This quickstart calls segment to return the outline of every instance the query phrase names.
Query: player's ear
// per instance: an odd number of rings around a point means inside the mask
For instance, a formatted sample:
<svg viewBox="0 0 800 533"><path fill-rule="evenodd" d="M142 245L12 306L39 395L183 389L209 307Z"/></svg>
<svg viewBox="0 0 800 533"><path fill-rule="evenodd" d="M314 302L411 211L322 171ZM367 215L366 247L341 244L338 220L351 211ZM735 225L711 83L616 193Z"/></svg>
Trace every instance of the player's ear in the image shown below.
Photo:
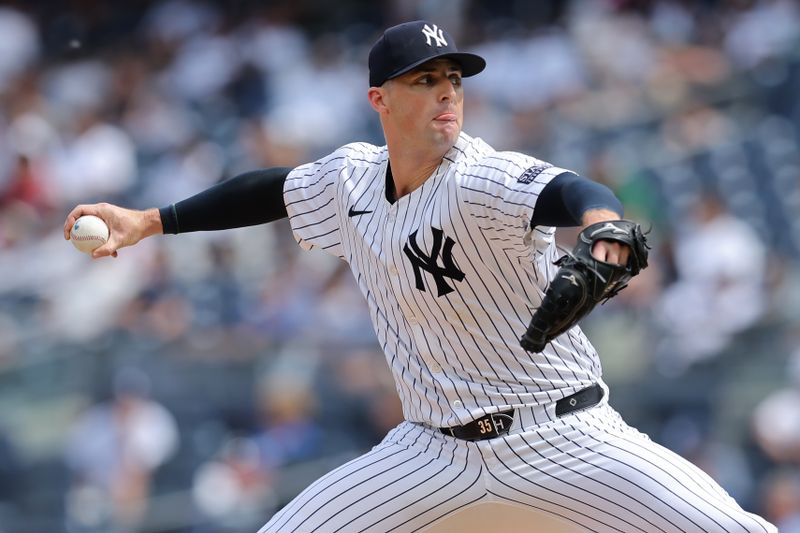
<svg viewBox="0 0 800 533"><path fill-rule="evenodd" d="M371 105L376 112L380 113L386 111L387 107L386 96L386 90L382 87L370 87L368 91L368 98Z"/></svg>

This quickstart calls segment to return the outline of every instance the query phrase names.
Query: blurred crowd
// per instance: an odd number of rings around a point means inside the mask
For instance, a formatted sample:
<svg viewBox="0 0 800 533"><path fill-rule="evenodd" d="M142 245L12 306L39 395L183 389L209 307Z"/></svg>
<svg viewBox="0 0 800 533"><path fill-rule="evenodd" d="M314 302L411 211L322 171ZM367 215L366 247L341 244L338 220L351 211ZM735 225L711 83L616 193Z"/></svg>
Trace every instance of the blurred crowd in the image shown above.
<svg viewBox="0 0 800 533"><path fill-rule="evenodd" d="M748 510L761 513L786 532L800 532L800 95L800 6L792 0L588 0L527 2L518 0L266 1L169 0L119 2L0 2L0 363L0 532L252 532L312 479L374 445L402 417L394 388L361 299L344 265L319 253L301 253L285 221L225 232L152 238L112 259L92 261L63 241L62 221L74 204L107 201L135 208L165 206L248 169L303 164L355 139L383 145L379 124L367 102L366 52L385 26L426 17L447 28L461 46L487 58L485 73L465 81L465 131L503 149L523 151L609 185L625 203L626 215L651 227L651 266L624 291L583 323L601 355L613 404L631 424L705 468ZM576 234L564 229L559 240L568 247Z"/></svg>

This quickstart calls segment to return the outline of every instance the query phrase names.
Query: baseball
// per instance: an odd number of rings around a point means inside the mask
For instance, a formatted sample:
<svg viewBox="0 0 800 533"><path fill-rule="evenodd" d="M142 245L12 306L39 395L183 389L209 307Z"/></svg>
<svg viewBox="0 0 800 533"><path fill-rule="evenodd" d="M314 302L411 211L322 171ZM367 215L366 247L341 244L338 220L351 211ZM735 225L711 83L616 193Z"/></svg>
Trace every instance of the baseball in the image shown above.
<svg viewBox="0 0 800 533"><path fill-rule="evenodd" d="M70 232L70 239L75 248L84 253L90 254L97 248L106 242L109 236L109 229L103 220L96 216L92 215L86 215L77 219Z"/></svg>

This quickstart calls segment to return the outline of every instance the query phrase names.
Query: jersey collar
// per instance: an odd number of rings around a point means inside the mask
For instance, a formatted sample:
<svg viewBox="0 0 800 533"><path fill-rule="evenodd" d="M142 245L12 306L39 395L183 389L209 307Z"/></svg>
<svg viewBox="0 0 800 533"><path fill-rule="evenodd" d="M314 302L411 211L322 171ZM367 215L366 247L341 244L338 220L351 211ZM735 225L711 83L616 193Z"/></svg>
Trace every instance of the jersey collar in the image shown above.
<svg viewBox="0 0 800 533"><path fill-rule="evenodd" d="M435 175L441 171L443 166L446 167L460 159L465 153L467 148L471 143L473 139L468 135L462 131L453 147L444 154L442 162L434 173ZM384 192L386 200L389 204L393 204L397 201L394 197L394 185L390 162L387 149L386 153L385 166L386 168L385 173Z"/></svg>
<svg viewBox="0 0 800 533"><path fill-rule="evenodd" d="M443 156L445 163L451 163L455 162L462 157L473 140L469 135L462 131L461 131L457 140L453 147Z"/></svg>

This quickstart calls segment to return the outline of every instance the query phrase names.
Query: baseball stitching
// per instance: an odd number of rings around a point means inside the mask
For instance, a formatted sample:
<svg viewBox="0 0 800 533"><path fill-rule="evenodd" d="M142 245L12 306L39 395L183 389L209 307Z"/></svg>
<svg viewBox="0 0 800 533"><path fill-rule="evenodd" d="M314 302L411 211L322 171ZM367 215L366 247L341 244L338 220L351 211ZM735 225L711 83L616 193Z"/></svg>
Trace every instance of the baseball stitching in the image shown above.
<svg viewBox="0 0 800 533"><path fill-rule="evenodd" d="M92 235L78 236L73 234L72 236L71 234L71 239L77 241L83 241L98 240L103 243L107 240L101 236L97 235Z"/></svg>

